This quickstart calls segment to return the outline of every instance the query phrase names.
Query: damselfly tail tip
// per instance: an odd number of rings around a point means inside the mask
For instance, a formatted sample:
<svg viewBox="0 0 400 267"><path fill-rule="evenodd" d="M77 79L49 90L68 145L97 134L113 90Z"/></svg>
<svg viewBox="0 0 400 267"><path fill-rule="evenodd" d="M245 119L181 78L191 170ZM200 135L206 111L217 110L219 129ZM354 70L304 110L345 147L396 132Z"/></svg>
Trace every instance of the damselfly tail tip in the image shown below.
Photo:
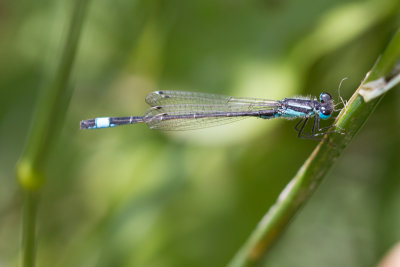
<svg viewBox="0 0 400 267"><path fill-rule="evenodd" d="M95 124L96 124L94 119L89 119L91 120L84 120L80 122L80 129L91 129L95 128Z"/></svg>

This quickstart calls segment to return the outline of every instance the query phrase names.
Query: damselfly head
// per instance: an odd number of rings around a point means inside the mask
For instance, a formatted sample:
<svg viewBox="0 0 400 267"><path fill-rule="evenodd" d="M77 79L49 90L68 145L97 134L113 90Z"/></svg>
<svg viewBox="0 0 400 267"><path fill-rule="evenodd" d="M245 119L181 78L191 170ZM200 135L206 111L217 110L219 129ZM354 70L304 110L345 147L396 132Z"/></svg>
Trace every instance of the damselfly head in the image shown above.
<svg viewBox="0 0 400 267"><path fill-rule="evenodd" d="M321 106L320 104L318 115L321 119L327 119L330 117L332 112L333 112L334 108L332 96L328 93L326 93L324 92L320 94L320 100Z"/></svg>

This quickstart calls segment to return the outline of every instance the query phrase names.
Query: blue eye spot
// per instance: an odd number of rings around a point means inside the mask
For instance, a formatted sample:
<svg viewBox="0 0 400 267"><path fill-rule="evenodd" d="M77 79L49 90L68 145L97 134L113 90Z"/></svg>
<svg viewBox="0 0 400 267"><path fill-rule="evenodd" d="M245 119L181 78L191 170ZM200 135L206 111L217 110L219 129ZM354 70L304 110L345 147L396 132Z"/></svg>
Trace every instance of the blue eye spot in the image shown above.
<svg viewBox="0 0 400 267"><path fill-rule="evenodd" d="M331 114L327 115L323 114L320 110L318 114L319 118L320 118L324 120L330 118L331 116Z"/></svg>

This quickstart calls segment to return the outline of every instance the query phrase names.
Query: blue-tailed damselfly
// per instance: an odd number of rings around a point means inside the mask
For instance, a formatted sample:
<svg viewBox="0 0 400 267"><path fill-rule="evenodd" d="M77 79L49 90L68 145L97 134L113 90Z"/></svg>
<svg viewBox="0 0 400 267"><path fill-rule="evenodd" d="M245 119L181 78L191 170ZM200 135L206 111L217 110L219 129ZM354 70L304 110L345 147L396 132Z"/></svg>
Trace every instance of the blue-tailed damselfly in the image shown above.
<svg viewBox="0 0 400 267"><path fill-rule="evenodd" d="M313 138L327 133L340 132L336 130L328 130L335 126L320 128L319 121L330 118L334 110L334 105L333 100L330 94L324 92L320 94L319 99L308 97L301 97L285 98L281 100L270 100L254 98L235 97L204 93L165 90L152 92L146 96L146 102L152 107L142 116L116 117L103 117L81 121L80 126L81 129L96 129L113 127L127 124L146 123L151 129L168 130L188 130L204 128L228 123L249 117L253 117L265 119L282 118L291 119L300 118L300 121L296 124L295 128L298 133L298 137L307 138ZM313 119L311 133L304 133L305 126L310 119Z"/></svg>

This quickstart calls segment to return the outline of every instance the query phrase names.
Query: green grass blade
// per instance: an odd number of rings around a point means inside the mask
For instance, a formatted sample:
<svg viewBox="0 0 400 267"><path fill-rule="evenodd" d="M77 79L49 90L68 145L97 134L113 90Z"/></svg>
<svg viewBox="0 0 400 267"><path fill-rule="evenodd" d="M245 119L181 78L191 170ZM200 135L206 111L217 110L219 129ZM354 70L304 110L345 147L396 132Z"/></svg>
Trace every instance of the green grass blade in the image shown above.
<svg viewBox="0 0 400 267"><path fill-rule="evenodd" d="M391 78L398 75L395 65L400 58L400 31L398 31L379 60L353 95L346 106L341 112L336 120L336 125L345 131L345 135L333 134L325 136L299 170L295 176L282 192L277 201L264 216L248 239L232 260L229 266L252 266L260 262L265 255L282 233L296 213L310 197L336 160L361 128L384 95L382 95L367 102L359 95L359 90L367 83L382 78L388 83Z"/></svg>
<svg viewBox="0 0 400 267"><path fill-rule="evenodd" d="M26 146L19 161L16 166L16 176L20 186L24 195L23 202L24 207L23 211L22 248L22 256L23 266L35 266L35 249L36 237L35 233L36 217L40 189L44 181L43 168L50 146L56 137L64 116L66 112L72 92L69 88L69 82L81 31L88 3L88 0L76 0L74 6L73 13L70 19L69 27L61 57L54 78L48 85L43 88L39 97L30 132L27 141Z"/></svg>

